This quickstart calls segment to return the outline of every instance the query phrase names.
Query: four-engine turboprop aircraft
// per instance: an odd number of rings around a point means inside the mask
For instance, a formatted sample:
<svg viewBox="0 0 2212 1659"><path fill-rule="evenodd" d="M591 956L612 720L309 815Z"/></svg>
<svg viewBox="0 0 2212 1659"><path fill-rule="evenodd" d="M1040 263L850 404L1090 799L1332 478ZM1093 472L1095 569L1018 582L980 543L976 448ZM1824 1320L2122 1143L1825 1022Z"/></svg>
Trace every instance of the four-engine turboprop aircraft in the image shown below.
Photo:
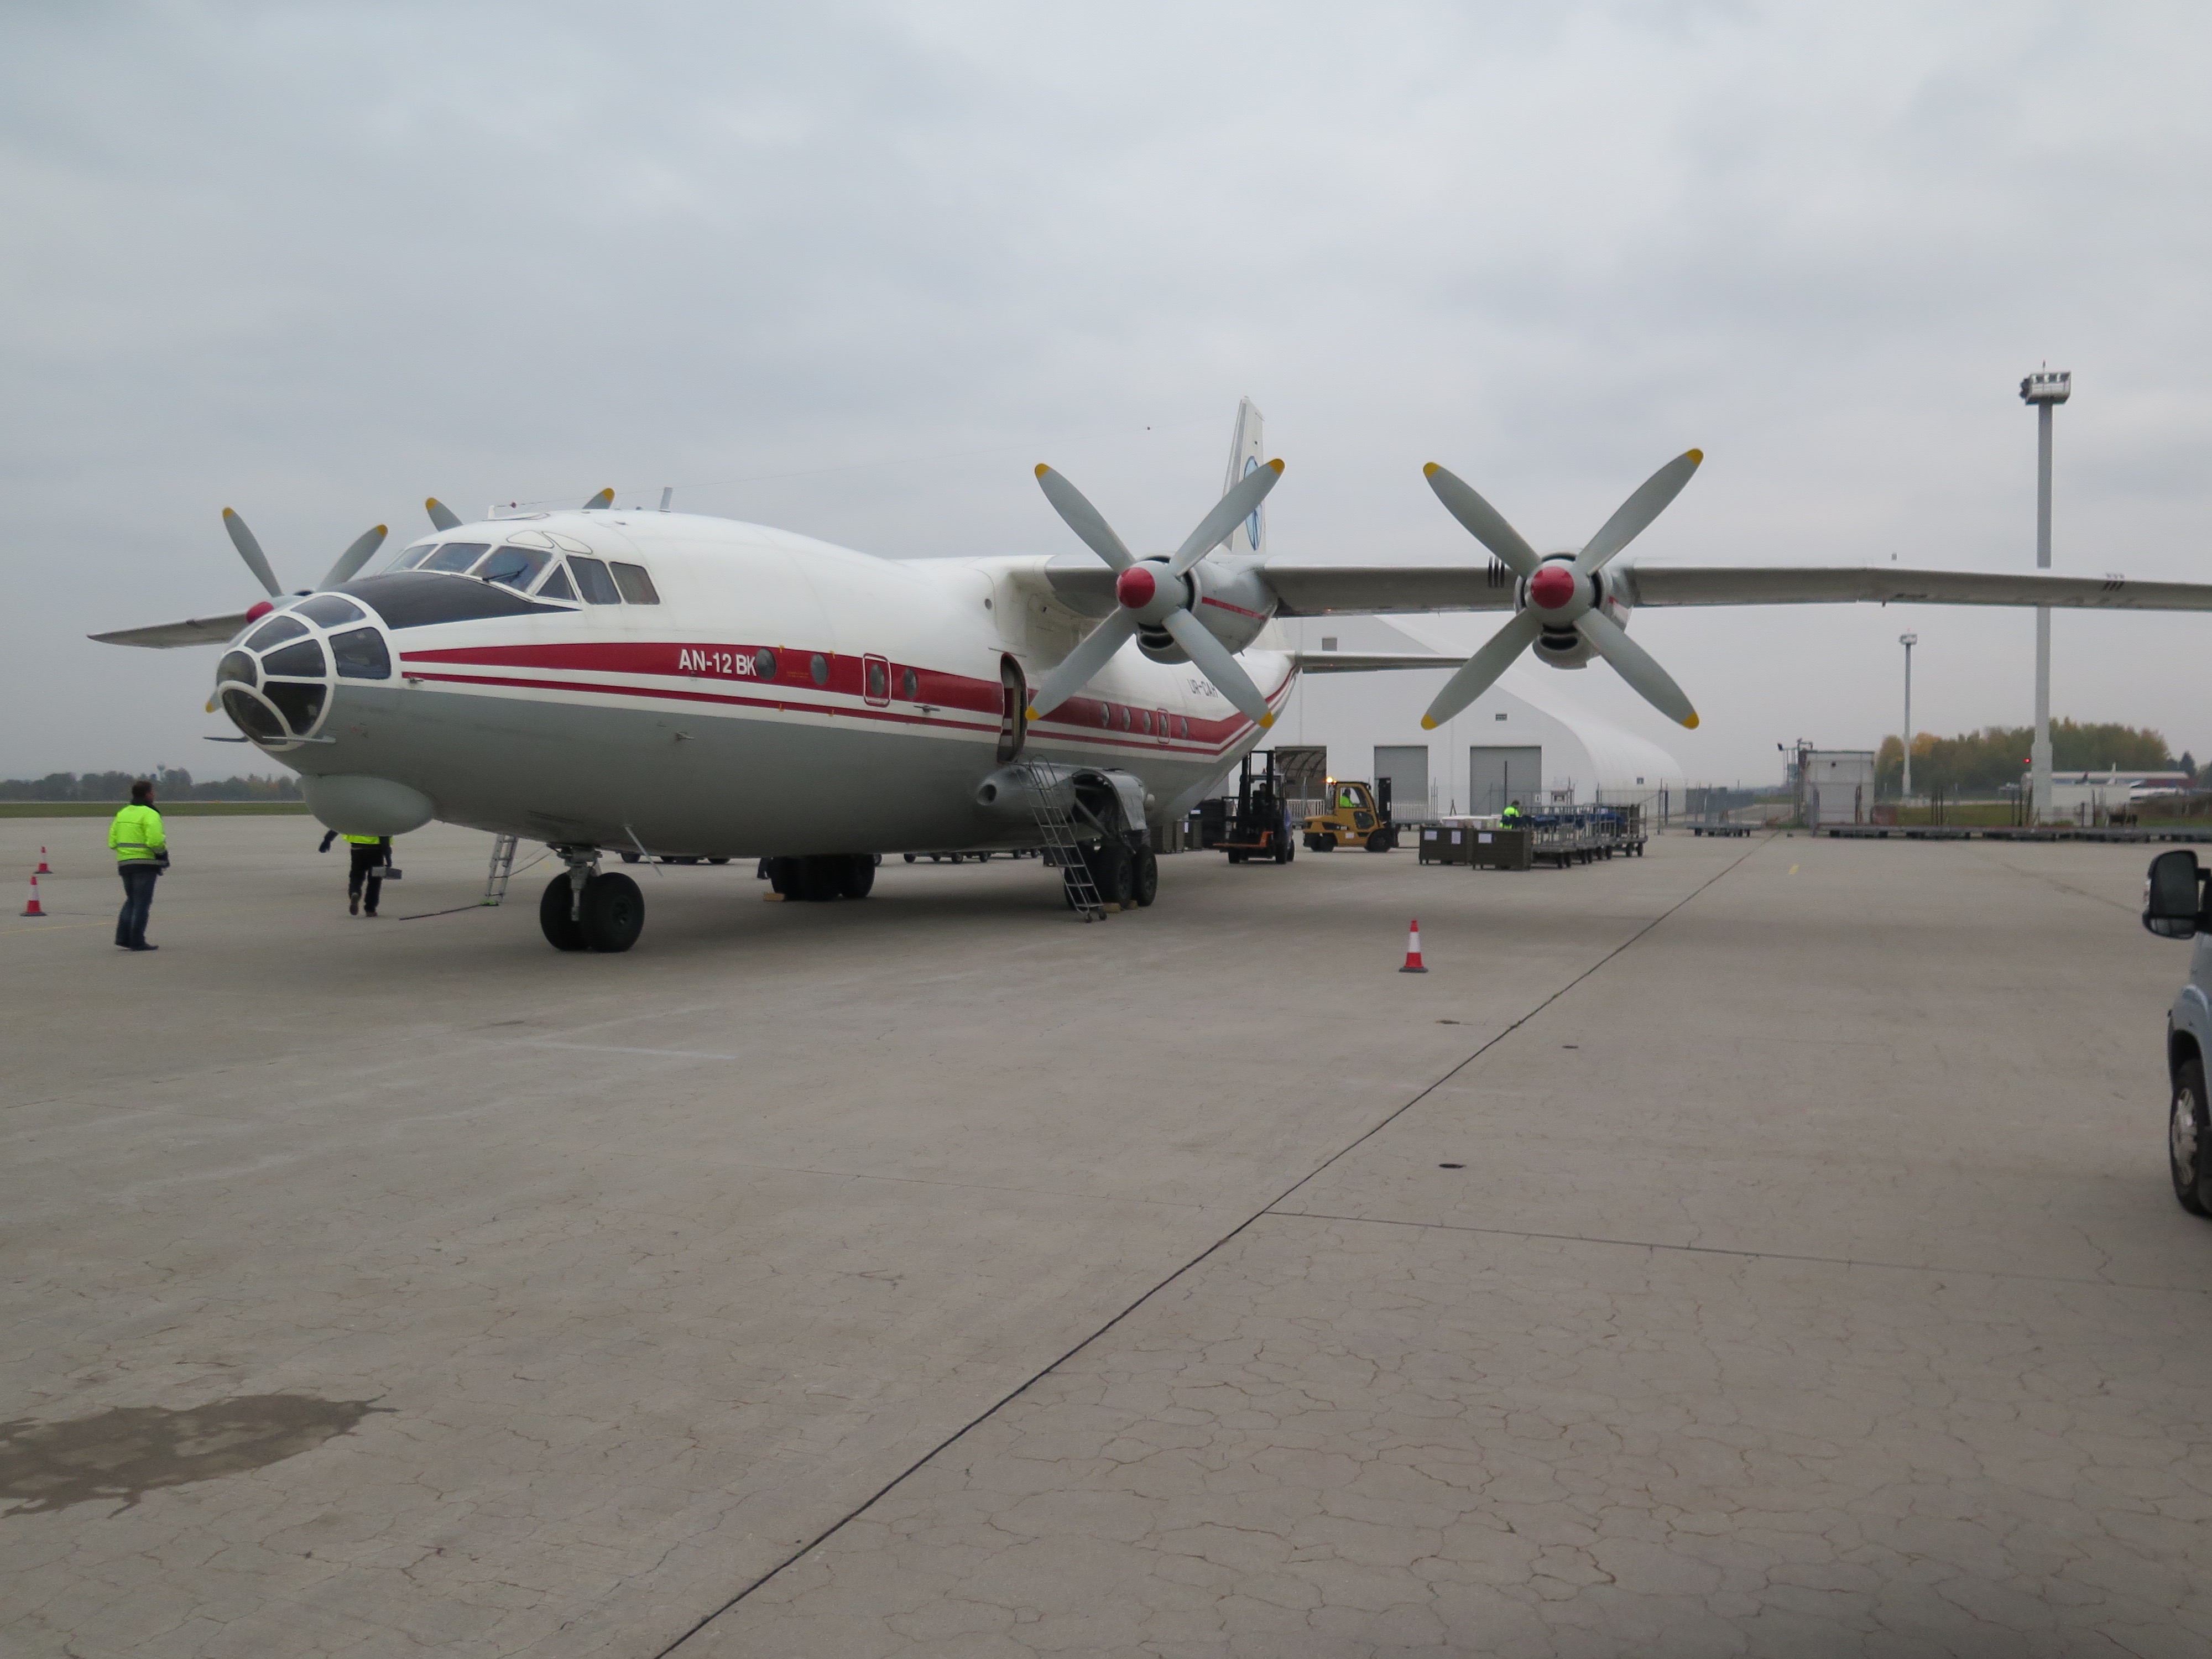
<svg viewBox="0 0 2212 1659"><path fill-rule="evenodd" d="M1635 605L1900 602L2212 610L2212 585L1898 569L1641 566L1615 557L1681 489L1702 459L1693 449L1660 469L1581 550L1540 556L1478 493L1436 465L1427 469L1433 492L1493 556L1466 566L1271 563L1262 503L1283 470L1262 451L1260 413L1242 404L1222 497L1174 554L1138 558L1067 479L1040 465L1040 486L1089 553L902 561L881 559L766 527L701 515L617 508L606 490L577 510L464 523L433 498L434 531L372 575L358 574L385 539L381 526L356 540L315 588L285 594L244 521L225 508L231 538L270 596L244 612L92 636L148 647L224 643L214 698L250 743L297 771L315 815L343 832L397 835L435 818L549 844L568 867L544 891L540 921L556 947L623 951L638 937L643 899L627 875L599 869L603 853L769 859L776 890L792 899L866 896L879 853L1038 843L1038 806L1066 814L1088 874L1108 902L1151 903L1157 879L1147 829L1178 817L1261 737L1301 672L1454 667L1424 720L1433 726L1478 696L1523 648L1562 668L1601 655L1656 708L1690 727L1698 718L1675 682L1624 630ZM1279 616L1508 610L1505 627L1473 658L1334 653L1302 658L1269 625Z"/></svg>

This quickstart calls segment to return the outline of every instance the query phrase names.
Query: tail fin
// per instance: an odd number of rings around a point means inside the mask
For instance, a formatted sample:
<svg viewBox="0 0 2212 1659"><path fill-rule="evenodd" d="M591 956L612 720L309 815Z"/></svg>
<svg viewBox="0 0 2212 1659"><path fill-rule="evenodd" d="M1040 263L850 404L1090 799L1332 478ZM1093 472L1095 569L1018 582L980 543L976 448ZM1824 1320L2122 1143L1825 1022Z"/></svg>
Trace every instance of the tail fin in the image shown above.
<svg viewBox="0 0 2212 1659"><path fill-rule="evenodd" d="M1267 459L1262 443L1263 416L1249 397L1239 401L1231 452L1224 486L1224 494ZM1224 545L1230 553L1265 556L1266 549L1266 522L1264 505L1254 511L1243 526L1233 531Z"/></svg>

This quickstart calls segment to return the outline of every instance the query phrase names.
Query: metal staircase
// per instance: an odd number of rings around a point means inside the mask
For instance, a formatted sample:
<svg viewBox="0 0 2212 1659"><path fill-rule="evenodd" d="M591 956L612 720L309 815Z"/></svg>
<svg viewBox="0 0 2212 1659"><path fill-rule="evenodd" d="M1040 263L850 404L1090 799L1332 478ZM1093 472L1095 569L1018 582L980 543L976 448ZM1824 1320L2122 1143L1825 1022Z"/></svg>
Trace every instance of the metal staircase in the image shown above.
<svg viewBox="0 0 2212 1659"><path fill-rule="evenodd" d="M502 903L513 871L519 838L509 834L495 836L481 906L495 907Z"/></svg>
<svg viewBox="0 0 2212 1659"><path fill-rule="evenodd" d="M1086 923L1110 914L1095 884L1067 811L1054 799L1054 791L1061 780L1060 769L1052 762L1035 760L1021 763L1030 792L1033 815L1045 853L1047 866L1060 868L1070 906L1080 913Z"/></svg>

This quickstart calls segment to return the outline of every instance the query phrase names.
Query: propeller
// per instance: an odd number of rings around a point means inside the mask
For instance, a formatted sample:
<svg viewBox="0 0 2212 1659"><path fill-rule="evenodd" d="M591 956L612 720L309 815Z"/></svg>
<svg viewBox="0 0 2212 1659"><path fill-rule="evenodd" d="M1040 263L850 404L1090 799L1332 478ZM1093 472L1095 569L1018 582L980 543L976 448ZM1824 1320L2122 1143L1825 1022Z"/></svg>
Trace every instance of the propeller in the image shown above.
<svg viewBox="0 0 2212 1659"><path fill-rule="evenodd" d="M1188 573L1259 506L1283 474L1284 463L1278 459L1249 471L1223 496L1171 556L1136 560L1104 519L1073 484L1045 464L1035 471L1046 498L1076 535L1117 574L1115 593L1119 608L1089 634L1047 677L1033 695L1027 716L1033 720L1061 704L1097 675L1127 641L1147 625L1164 629L1223 696L1264 729L1274 722L1265 697L1231 651L1191 612L1196 590Z"/></svg>
<svg viewBox="0 0 2212 1659"><path fill-rule="evenodd" d="M605 509L611 507L616 493L611 486L602 489L585 502L580 510L592 510Z"/></svg>
<svg viewBox="0 0 2212 1659"><path fill-rule="evenodd" d="M434 529L441 532L453 531L460 527L462 520L439 500L434 496L426 499L424 505Z"/></svg>
<svg viewBox="0 0 2212 1659"><path fill-rule="evenodd" d="M1573 630L1607 661L1632 689L1670 719L1692 730L1700 723L1693 705L1666 671L1601 608L1603 592L1597 574L1653 521L1688 482L1703 459L1702 452L1693 448L1669 461L1630 495L1574 558L1541 559L1493 507L1463 481L1434 462L1424 468L1430 487L1453 517L1522 582L1522 609L1451 677L1422 717L1424 729L1433 729L1457 714L1492 685L1516 657L1546 632Z"/></svg>
<svg viewBox="0 0 2212 1659"><path fill-rule="evenodd" d="M225 527L239 554L272 600L284 595L267 556L244 520L229 507L222 509ZM387 527L379 524L356 539L339 556L316 586L325 588L343 583L357 573L380 547L387 534Z"/></svg>

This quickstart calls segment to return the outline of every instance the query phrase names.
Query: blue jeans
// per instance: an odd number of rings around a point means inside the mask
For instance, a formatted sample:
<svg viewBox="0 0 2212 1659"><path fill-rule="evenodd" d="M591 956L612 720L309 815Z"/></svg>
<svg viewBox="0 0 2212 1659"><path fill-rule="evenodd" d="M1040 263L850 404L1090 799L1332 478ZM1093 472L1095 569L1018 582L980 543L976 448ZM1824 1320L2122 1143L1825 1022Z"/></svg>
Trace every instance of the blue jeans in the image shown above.
<svg viewBox="0 0 2212 1659"><path fill-rule="evenodd" d="M132 947L143 946L150 906L159 871L154 861L142 860L118 864L118 872L125 889L125 899L118 916L115 942L119 946Z"/></svg>

